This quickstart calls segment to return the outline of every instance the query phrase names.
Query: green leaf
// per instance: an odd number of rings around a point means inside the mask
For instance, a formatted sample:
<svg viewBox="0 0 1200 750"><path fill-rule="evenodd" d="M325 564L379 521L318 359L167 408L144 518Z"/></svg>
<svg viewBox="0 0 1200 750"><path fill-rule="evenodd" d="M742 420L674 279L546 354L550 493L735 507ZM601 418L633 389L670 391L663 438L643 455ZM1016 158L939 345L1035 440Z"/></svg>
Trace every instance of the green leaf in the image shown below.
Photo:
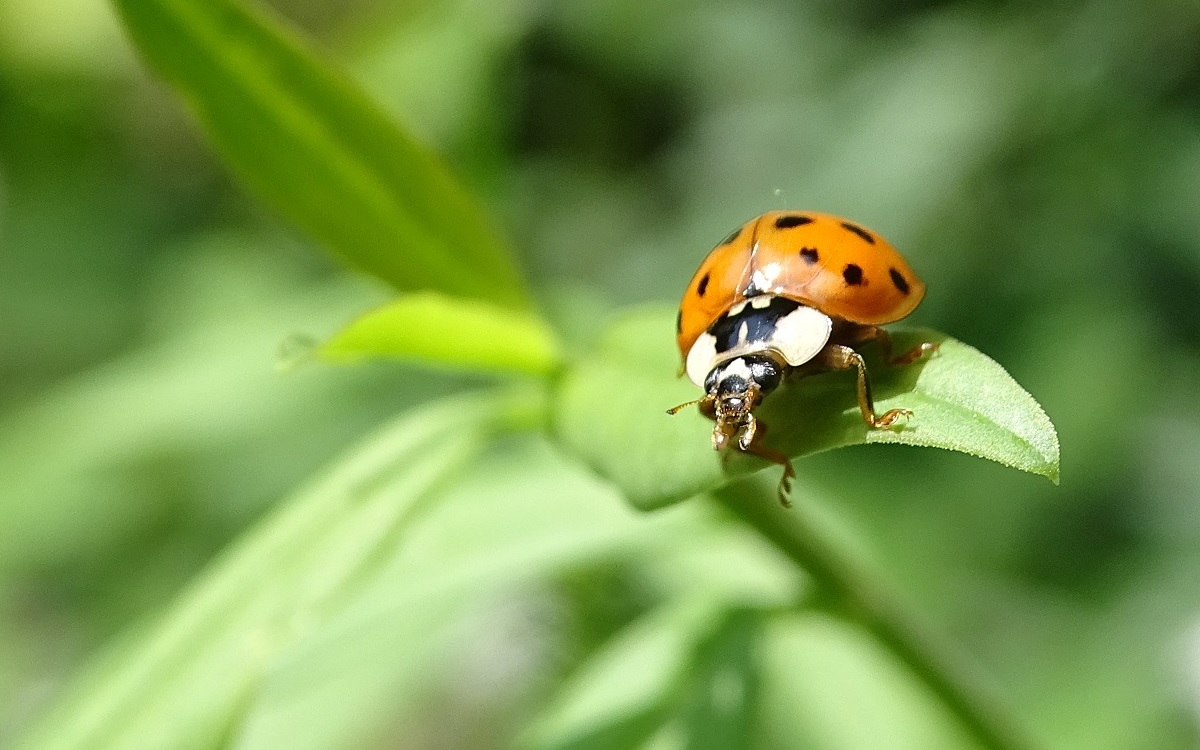
<svg viewBox="0 0 1200 750"><path fill-rule="evenodd" d="M225 158L258 195L345 260L401 289L433 289L522 309L529 303L507 247L482 209L434 155L414 141L338 68L318 58L297 35L265 13L232 0L113 0L133 40L146 59L181 94Z"/></svg>
<svg viewBox="0 0 1200 750"><path fill-rule="evenodd" d="M539 590L538 583L628 554L657 558L664 545L678 545L714 526L715 514L699 505L685 505L649 519L632 511L620 497L539 435L528 434L497 442L457 474L455 483L428 503L359 594L279 655L265 675L254 705L245 714L236 746L239 750L313 750L377 746L381 733L403 736L406 728L428 726L428 694L446 687L445 679L463 680L463 653L475 650L480 635L489 644L502 637L506 653L544 648L545 632L521 628L524 636L498 636L495 606L512 614L512 593ZM489 658L486 679L512 699L530 685L499 683Z"/></svg>
<svg viewBox="0 0 1200 750"><path fill-rule="evenodd" d="M333 361L354 361L372 358L391 358L410 359L462 369L512 371L545 376L558 367L561 357L557 341L552 331L536 316L527 312L508 310L486 302L450 298L432 291L407 295L361 316L320 347L318 355Z"/></svg>
<svg viewBox="0 0 1200 750"><path fill-rule="evenodd" d="M870 350L866 354L875 392L877 412L893 408L910 408L915 414L900 430L867 430L856 405L853 373L825 373L792 383L771 396L757 413L770 428L767 444L795 457L861 443L892 443L957 450L1058 481L1059 447L1054 427L1036 401L995 362L973 348L932 330L894 331L898 352L923 340L941 343L937 353L907 367L886 367ZM609 329L593 356L569 368L555 400L553 423L558 438L602 475L615 483L635 506L645 509L660 507L715 488L764 465L762 460L738 454L721 456L710 449L711 424L692 407L672 418L664 410L702 395L689 381L675 377L679 361L673 338L673 311L657 307L630 314Z"/></svg>
<svg viewBox="0 0 1200 750"><path fill-rule="evenodd" d="M517 389L446 399L408 413L356 448L332 470L289 499L216 560L158 621L129 634L101 657L19 746L28 750L259 749L317 750L333 747L366 747L414 716L458 645L449 641L461 616L505 591L629 551L658 559L662 547L717 533L715 514L693 504L648 519L633 512L616 494L529 429L546 405L538 394ZM523 433L503 439L496 434L512 429Z"/></svg>
<svg viewBox="0 0 1200 750"><path fill-rule="evenodd" d="M128 641L41 724L40 730L22 748L207 748L217 746L237 722L277 654L299 640L355 589L361 576L372 568L380 551L394 544L396 532L412 518L414 509L473 456L499 425L513 418L511 397L493 394L449 399L422 408L397 420L328 474L289 500L209 569L154 628Z"/></svg>
<svg viewBox="0 0 1200 750"><path fill-rule="evenodd" d="M593 657L564 687L560 694L536 720L519 745L525 750L600 750L654 746L654 741L669 736L674 740L668 746L719 750L734 750L752 745L758 674L753 653L759 633L758 615L751 611L724 606L719 600L685 600L662 608L637 621Z"/></svg>

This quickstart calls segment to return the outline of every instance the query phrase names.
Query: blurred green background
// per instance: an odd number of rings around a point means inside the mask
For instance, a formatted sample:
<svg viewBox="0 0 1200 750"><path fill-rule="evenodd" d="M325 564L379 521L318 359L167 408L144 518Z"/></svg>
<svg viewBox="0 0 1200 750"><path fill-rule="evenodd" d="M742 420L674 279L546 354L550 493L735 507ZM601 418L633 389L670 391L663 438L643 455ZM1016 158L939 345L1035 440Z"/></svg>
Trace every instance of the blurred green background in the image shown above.
<svg viewBox="0 0 1200 750"><path fill-rule="evenodd" d="M1193 0L1061 2L684 2L280 0L272 4L348 67L394 115L445 156L502 219L543 305L578 346L627 304L676 300L700 259L731 228L765 210L792 207L843 213L884 234L926 279L930 293L912 321L943 330L991 354L1039 399L1058 427L1063 447L1062 486L963 456L928 450L854 447L801 461L801 478L910 601L981 663L1035 732L1064 748L1186 748L1200 745L1200 8ZM380 284L343 271L244 192L215 157L169 90L143 70L103 0L0 0L0 747L26 727L100 646L142 624L275 501L374 425L410 406L478 381L397 365L279 370L293 336L324 336L389 293ZM526 706L512 697L509 679L535 693L556 658L568 660L628 620L651 595L635 566L616 565L488 605L489 634L456 668L500 670L503 677L430 687L428 716L455 716L458 734L415 728L396 747L499 747ZM801 747L871 747L817 728ZM808 656L839 671L837 650Z"/></svg>

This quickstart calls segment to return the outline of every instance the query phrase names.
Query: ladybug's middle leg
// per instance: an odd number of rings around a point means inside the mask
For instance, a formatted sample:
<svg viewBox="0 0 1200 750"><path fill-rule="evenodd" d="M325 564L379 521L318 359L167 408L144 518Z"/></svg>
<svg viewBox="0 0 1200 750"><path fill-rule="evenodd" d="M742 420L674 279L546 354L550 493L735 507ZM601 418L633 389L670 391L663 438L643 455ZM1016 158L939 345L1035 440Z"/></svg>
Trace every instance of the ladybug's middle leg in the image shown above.
<svg viewBox="0 0 1200 750"><path fill-rule="evenodd" d="M788 497L790 493L792 480L796 475L791 460L786 454L763 445L763 440L767 430L766 424L759 420L752 420L739 440L737 446L741 451L767 460L779 464L783 467L783 473L778 486L778 496L780 503L786 508L792 506Z"/></svg>
<svg viewBox="0 0 1200 750"><path fill-rule="evenodd" d="M877 416L874 412L874 407L869 376L863 357L853 349L847 346L832 344L825 347L818 355L816 359L825 369L838 370L856 369L857 375L857 398L862 417L867 426L871 428L888 428L897 422L901 417L908 418L912 416L912 411L905 409L893 409Z"/></svg>
<svg viewBox="0 0 1200 750"><path fill-rule="evenodd" d="M873 341L877 342L885 361L891 366L903 366L911 363L919 359L927 353L934 351L938 348L938 344L931 342L922 342L897 356L893 357L893 341L887 330L879 326L871 325L864 325L857 328L854 334L853 342L861 344Z"/></svg>

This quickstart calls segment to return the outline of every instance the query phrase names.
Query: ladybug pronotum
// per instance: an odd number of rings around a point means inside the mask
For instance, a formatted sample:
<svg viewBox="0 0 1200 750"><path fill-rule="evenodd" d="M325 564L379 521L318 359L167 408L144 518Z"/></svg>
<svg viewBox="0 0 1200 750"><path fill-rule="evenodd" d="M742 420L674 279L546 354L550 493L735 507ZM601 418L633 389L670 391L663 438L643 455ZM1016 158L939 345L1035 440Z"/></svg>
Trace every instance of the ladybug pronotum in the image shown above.
<svg viewBox="0 0 1200 750"><path fill-rule="evenodd" d="M787 379L833 370L856 370L857 398L864 423L871 429L891 428L913 415L907 408L875 414L867 366L857 348L876 340L890 365L906 365L937 348L935 343L923 343L893 358L890 338L881 325L903 319L919 305L926 288L901 255L882 237L850 221L832 215L806 212L771 212L755 218L730 234L707 256L686 289L677 318L677 341L688 378L706 392L701 399L668 410L671 415L692 404L715 423L711 443L718 452L730 447L780 464L784 470L778 490L784 505L795 473L789 457L763 444L766 427L752 412Z"/></svg>

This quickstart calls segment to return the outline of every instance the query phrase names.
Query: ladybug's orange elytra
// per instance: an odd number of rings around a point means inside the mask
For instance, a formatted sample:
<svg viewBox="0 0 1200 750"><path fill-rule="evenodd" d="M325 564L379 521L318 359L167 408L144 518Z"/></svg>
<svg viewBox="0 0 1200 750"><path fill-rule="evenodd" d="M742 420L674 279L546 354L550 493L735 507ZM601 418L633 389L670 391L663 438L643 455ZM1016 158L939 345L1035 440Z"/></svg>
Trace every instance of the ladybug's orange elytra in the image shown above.
<svg viewBox="0 0 1200 750"><path fill-rule="evenodd" d="M917 307L924 295L926 287L904 259L883 237L846 219L818 212L770 212L751 220L723 240L702 263L687 288L680 309L677 334L678 345L685 358L690 347L715 319L739 301L761 294L771 294L794 300L835 318L866 325L880 325L903 319Z"/></svg>

